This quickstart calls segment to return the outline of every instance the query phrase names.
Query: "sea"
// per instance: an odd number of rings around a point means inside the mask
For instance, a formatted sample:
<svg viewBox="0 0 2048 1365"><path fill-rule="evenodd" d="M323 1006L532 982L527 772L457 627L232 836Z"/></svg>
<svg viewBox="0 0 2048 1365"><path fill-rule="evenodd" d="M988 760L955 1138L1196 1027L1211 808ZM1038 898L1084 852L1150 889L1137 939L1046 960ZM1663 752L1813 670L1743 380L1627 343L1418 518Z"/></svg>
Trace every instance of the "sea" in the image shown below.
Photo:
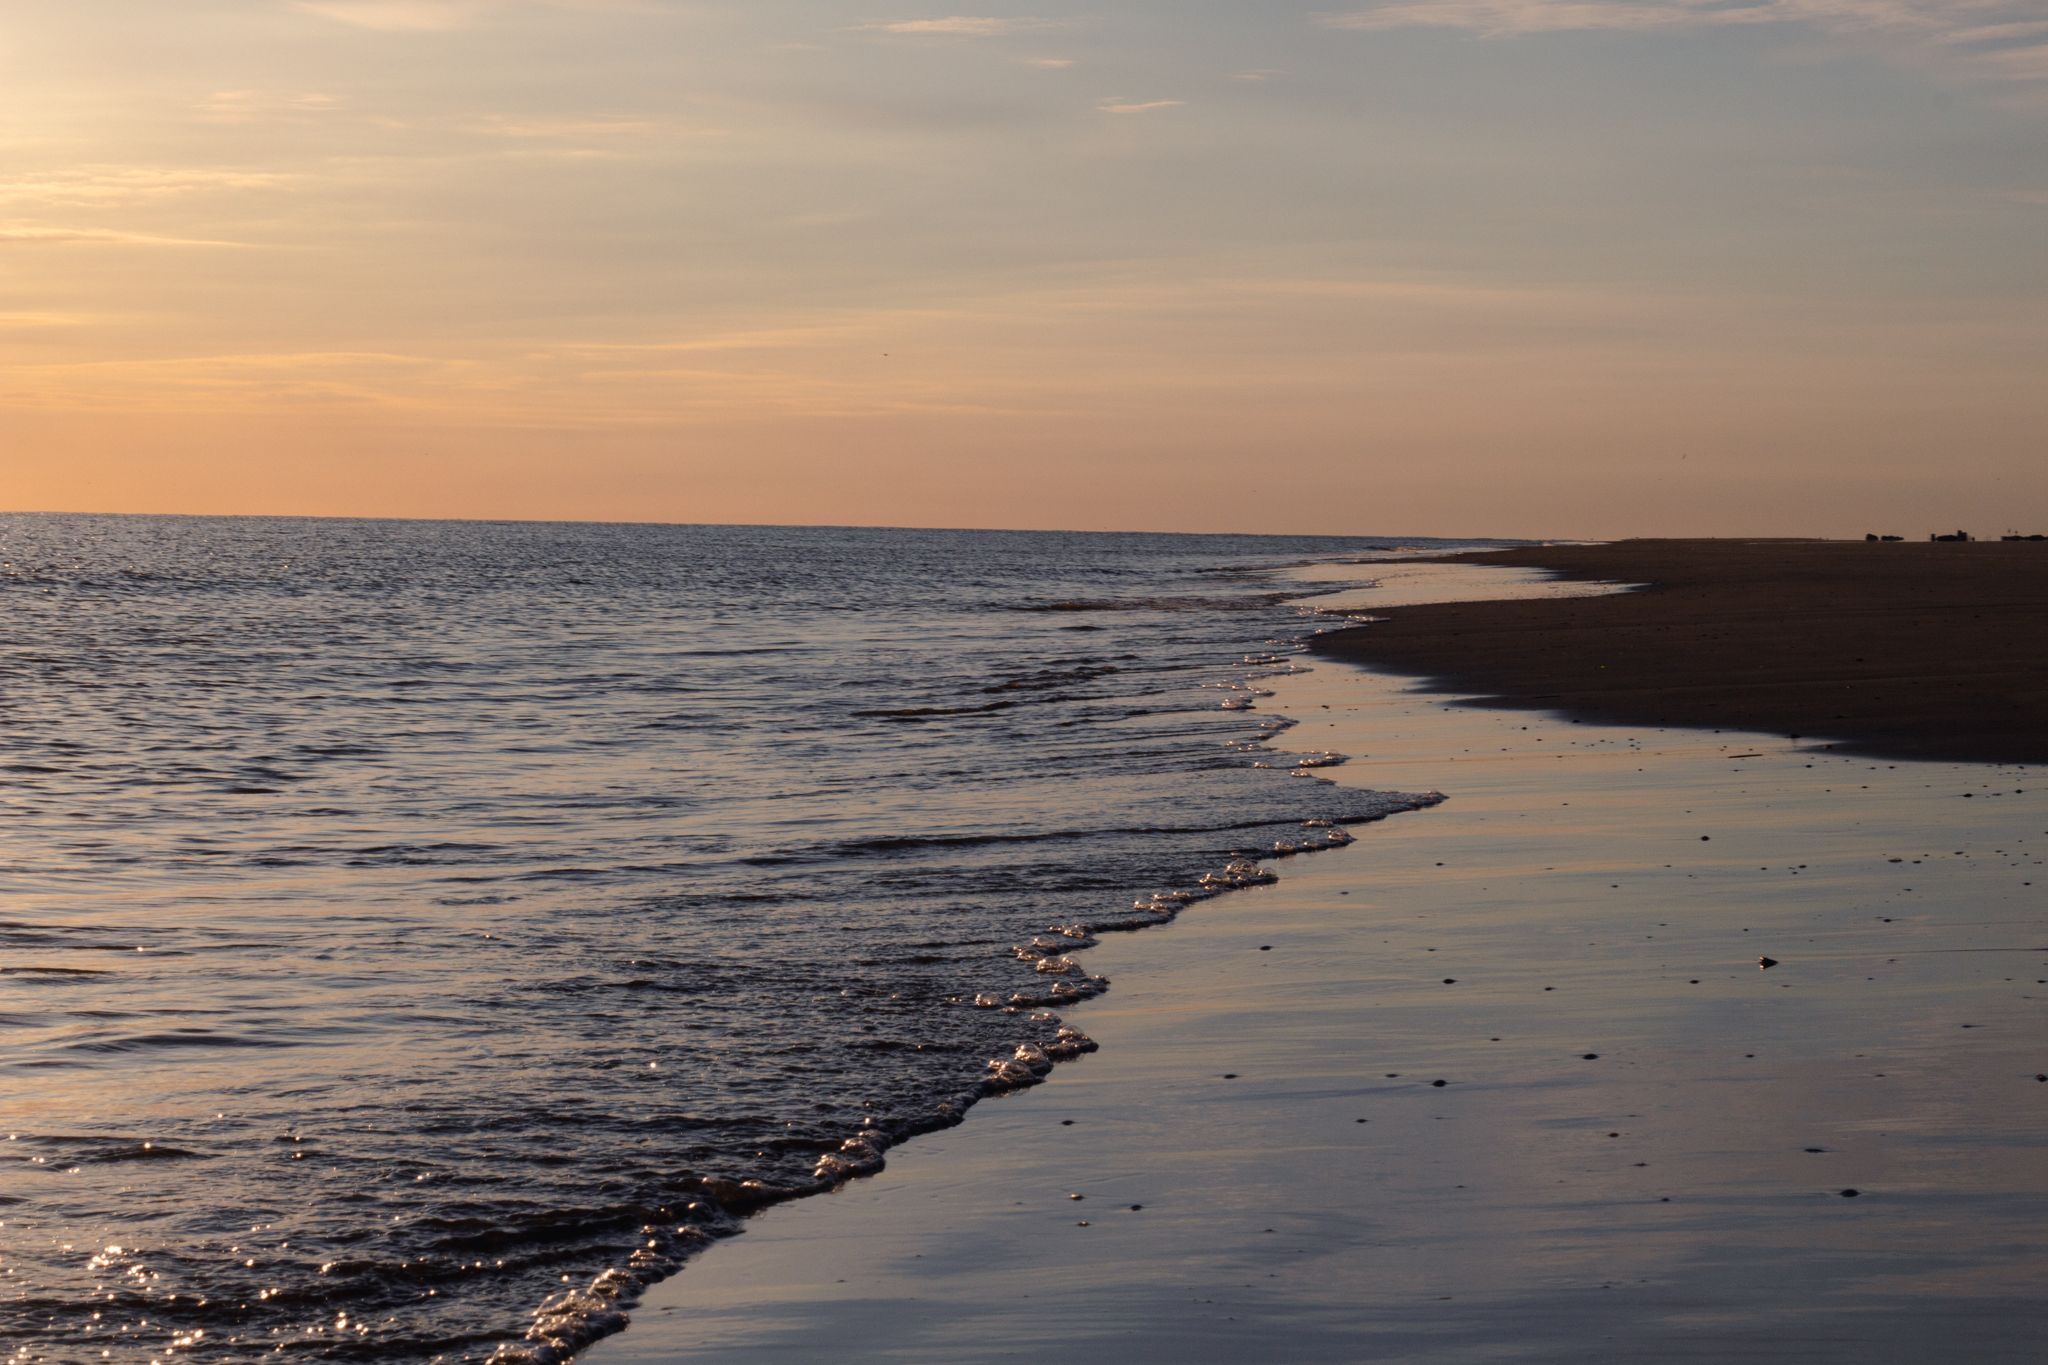
<svg viewBox="0 0 2048 1365"><path fill-rule="evenodd" d="M879 1167L890 1149L1095 1048L1060 1011L1114 986L1088 969L1086 948L1104 934L1168 923L1184 906L1284 877L1287 858L1350 842L1350 829L1438 798L1336 786L1323 776L1343 755L1289 752L1263 686L1332 623L1315 596L1372 579L1375 563L1469 543L1413 539L8 514L0 517L0 1354L6 1362L194 1361L557 1362L621 1324L636 1295L766 1205L821 1192Z"/></svg>

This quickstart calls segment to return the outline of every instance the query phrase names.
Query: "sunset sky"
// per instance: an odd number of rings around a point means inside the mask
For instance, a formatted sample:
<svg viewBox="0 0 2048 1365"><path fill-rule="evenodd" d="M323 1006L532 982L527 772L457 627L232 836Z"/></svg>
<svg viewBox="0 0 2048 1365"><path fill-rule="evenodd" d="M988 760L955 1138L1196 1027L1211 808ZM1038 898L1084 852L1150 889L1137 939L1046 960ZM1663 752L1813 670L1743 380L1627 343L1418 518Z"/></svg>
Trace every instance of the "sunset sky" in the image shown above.
<svg viewBox="0 0 2048 1365"><path fill-rule="evenodd" d="M827 0L13 0L0 15L0 508L1522 535L2048 530L2048 10L2035 0L1209 0L944 10Z"/></svg>

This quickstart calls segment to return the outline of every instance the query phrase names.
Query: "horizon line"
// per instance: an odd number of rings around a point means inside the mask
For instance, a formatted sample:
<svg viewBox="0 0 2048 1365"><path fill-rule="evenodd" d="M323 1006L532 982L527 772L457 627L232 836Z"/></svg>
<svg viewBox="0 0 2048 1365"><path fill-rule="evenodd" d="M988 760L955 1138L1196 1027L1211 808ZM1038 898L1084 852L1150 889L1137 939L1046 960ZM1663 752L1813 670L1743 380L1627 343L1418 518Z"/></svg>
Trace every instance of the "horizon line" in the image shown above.
<svg viewBox="0 0 2048 1365"><path fill-rule="evenodd" d="M1047 526L975 526L821 522L677 521L583 517L451 516L282 512L121 511L50 508L0 509L0 517L103 517L208 520L280 520L382 522L406 524L527 525L824 530L917 531L971 534L1147 535L1193 537L1224 537L1308 540L1392 540L1415 539L1467 543L1531 545L1561 541L1599 541L1602 537L1406 534L1213 530L1162 530L1142 528L1090 528Z"/></svg>

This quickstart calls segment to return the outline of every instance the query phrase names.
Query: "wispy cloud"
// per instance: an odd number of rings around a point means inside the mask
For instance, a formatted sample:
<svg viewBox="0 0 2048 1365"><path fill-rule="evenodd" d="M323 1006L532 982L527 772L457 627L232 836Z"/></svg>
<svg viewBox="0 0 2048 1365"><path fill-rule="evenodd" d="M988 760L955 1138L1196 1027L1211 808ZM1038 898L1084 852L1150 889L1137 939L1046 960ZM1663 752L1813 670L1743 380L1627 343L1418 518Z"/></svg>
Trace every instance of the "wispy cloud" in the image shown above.
<svg viewBox="0 0 2048 1365"><path fill-rule="evenodd" d="M387 32L442 32L467 28L492 15L522 9L564 11L574 14L618 14L659 15L668 12L662 0L289 0L294 10L352 26Z"/></svg>
<svg viewBox="0 0 2048 1365"><path fill-rule="evenodd" d="M981 38L1000 37L1029 32L1042 32L1057 26L1053 21L1043 19L951 16L872 23L859 26L859 31L905 36L935 36Z"/></svg>
<svg viewBox="0 0 2048 1365"><path fill-rule="evenodd" d="M460 123L462 129L484 135L516 139L605 138L644 137L671 130L671 126L654 120L631 117L556 118L483 115Z"/></svg>
<svg viewBox="0 0 2048 1365"><path fill-rule="evenodd" d="M2012 80L2033 81L2048 80L2048 42L2022 46L2003 46L1990 50L1980 50L1974 54L1975 64L1989 74Z"/></svg>
<svg viewBox="0 0 2048 1365"><path fill-rule="evenodd" d="M101 229L48 226L30 226L12 227L0 226L0 245L89 244L207 248L246 248L248 243L214 239L192 238Z"/></svg>
<svg viewBox="0 0 2048 1365"><path fill-rule="evenodd" d="M386 32L423 32L446 31L468 27L490 7L481 0L295 0L294 9L342 24Z"/></svg>
<svg viewBox="0 0 2048 1365"><path fill-rule="evenodd" d="M1076 66L1076 59L1068 58L1043 57L1023 59L1022 64L1036 69L1047 70L1067 70Z"/></svg>
<svg viewBox="0 0 2048 1365"><path fill-rule="evenodd" d="M293 182L297 176L271 172L215 168L173 168L116 166L84 166L73 170L0 179L0 204L60 206L112 206L212 192L275 188Z"/></svg>
<svg viewBox="0 0 2048 1365"><path fill-rule="evenodd" d="M338 109L341 102L336 96L318 92L299 92L250 89L232 89L212 92L195 103L196 110L208 119L224 122L256 122L297 115L314 115Z"/></svg>
<svg viewBox="0 0 2048 1365"><path fill-rule="evenodd" d="M0 311L0 331L17 331L79 328L105 320L102 315L77 313L21 311Z"/></svg>
<svg viewBox="0 0 2048 1365"><path fill-rule="evenodd" d="M1333 29L1378 30L1413 27L1458 29L1493 36L1572 31L1653 29L1695 24L1775 22L1775 17L1767 13L1772 1L1713 7L1690 0L1396 0L1370 9L1325 17L1322 22Z"/></svg>
<svg viewBox="0 0 2048 1365"><path fill-rule="evenodd" d="M1148 101L1129 101L1117 99L1105 99L1096 106L1101 112L1120 115L1142 114L1184 107L1185 101L1174 99L1164 99Z"/></svg>
<svg viewBox="0 0 2048 1365"><path fill-rule="evenodd" d="M451 390L488 388L478 363L464 358L360 351L311 351L114 357L14 365L0 372L0 394L15 407L60 409L90 403L96 411L116 410L161 412L322 408L424 412L446 404Z"/></svg>
<svg viewBox="0 0 2048 1365"><path fill-rule="evenodd" d="M1331 28L1369 31L1408 28L1451 28L1489 37L1592 31L1638 32L1752 26L1800 26L1832 34L1884 38L1951 50L1983 75L2026 80L2048 78L2048 19L2043 19L2036 0L1391 0L1364 10L1323 16L1320 22Z"/></svg>
<svg viewBox="0 0 2048 1365"><path fill-rule="evenodd" d="M776 327L712 331L692 337L633 342L579 341L564 343L557 353L586 358L671 353L723 353L842 348L857 341L862 343L884 334L874 318L854 317ZM940 315L931 310L892 309L886 316L900 327L905 319Z"/></svg>

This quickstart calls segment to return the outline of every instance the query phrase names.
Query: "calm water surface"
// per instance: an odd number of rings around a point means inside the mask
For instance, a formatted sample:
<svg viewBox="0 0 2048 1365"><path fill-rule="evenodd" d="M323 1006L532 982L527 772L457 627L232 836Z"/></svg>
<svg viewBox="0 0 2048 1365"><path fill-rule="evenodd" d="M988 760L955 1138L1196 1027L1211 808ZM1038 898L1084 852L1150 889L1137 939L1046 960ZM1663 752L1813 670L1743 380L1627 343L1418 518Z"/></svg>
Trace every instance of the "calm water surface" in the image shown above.
<svg viewBox="0 0 2048 1365"><path fill-rule="evenodd" d="M0 1336L9 1360L553 1361L619 1322L618 1306L759 1204L818 1190L874 1165L887 1147L1092 1045L1059 1024L1058 1004L1107 987L1067 954L1103 931L1164 921L1179 901L1258 876L1233 860L1344 841L1343 826L1413 806L1415 797L1341 790L1264 746L1287 722L1257 709L1258 686L1317 625L1277 570L1309 560L1369 556L1395 541L748 528L0 516Z"/></svg>

